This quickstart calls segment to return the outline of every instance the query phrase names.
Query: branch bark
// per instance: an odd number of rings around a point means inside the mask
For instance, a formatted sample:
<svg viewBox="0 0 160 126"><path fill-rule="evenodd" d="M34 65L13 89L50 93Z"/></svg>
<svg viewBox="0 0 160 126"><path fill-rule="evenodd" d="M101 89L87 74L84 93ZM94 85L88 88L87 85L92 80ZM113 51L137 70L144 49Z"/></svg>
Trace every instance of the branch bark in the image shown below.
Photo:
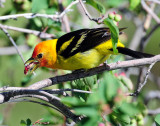
<svg viewBox="0 0 160 126"><path fill-rule="evenodd" d="M144 10L149 13L158 24L160 24L160 18L154 13L150 7L148 7L144 0L141 0L141 4Z"/></svg>
<svg viewBox="0 0 160 126"><path fill-rule="evenodd" d="M74 1L69 5L68 6L61 14L49 15L45 14L33 13L17 14L13 15L0 16L0 20L1 20L16 19L20 17L23 17L29 19L37 17L48 18L53 20L57 20L56 21L60 19L69 11L70 11L70 9L71 7L79 2L78 0L77 0L75 1Z"/></svg>
<svg viewBox="0 0 160 126"><path fill-rule="evenodd" d="M155 65L156 61L152 63L149 67L146 74L144 81L139 83L138 86L138 87L134 93L129 94L129 96L137 96L140 92L147 82L147 80L149 76L149 74L153 66Z"/></svg>
<svg viewBox="0 0 160 126"><path fill-rule="evenodd" d="M33 97L38 98L44 101L48 102L53 105L62 113L68 118L72 119L75 123L76 122L80 121L81 118L78 116L72 113L67 106L65 106L61 101L60 103L60 98L59 98L48 93L44 91L36 90L16 90L14 91L4 92L0 93L0 104L7 102L10 100L13 100L15 97L17 100L17 96L18 98L27 97Z"/></svg>
<svg viewBox="0 0 160 126"><path fill-rule="evenodd" d="M34 30L32 30L21 28L10 26L0 24L0 28L2 28L12 30L21 32L31 34L33 34L41 38L46 38L44 39L51 38L55 38L55 35L54 34L50 34L38 31Z"/></svg>
<svg viewBox="0 0 160 126"><path fill-rule="evenodd" d="M90 14L86 8L83 2L81 1L83 0L79 0L80 5L81 3L82 8L84 11L86 15L90 20L95 22L98 23L102 23L103 22L102 18L104 17L95 18L92 18Z"/></svg>

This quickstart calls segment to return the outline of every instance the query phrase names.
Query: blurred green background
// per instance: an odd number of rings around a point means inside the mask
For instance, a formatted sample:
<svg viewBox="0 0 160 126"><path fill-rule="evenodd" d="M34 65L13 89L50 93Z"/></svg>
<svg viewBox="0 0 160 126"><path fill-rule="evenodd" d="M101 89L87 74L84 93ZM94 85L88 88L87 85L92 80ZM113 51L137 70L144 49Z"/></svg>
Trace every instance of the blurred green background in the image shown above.
<svg viewBox="0 0 160 126"><path fill-rule="evenodd" d="M24 65L18 54L10 55L0 55L0 86L11 86L16 87L27 86L43 79L47 78L52 77L58 74L63 74L67 72L63 71L58 71L58 73L52 70L44 69L44 68L36 70L36 75L29 79L24 74ZM0 114L3 118L3 125L16 126L20 125L20 121L29 118L34 122L42 118L47 116L52 113L54 121L52 122L56 124L57 120L62 124L64 117L59 114L55 111L33 103L8 103L0 105ZM119 24L119 27L126 27L128 28L124 31L124 35L121 36L122 41L128 48L137 28L134 19L136 18L143 23L145 18L147 14L143 11L140 5L135 8L131 6L129 1L125 0L101 0L98 2L102 3L106 10L106 12L114 10L118 13L122 15L122 20ZM0 16L15 14L28 13L36 13L55 14L60 11L59 4L57 0L40 0L38 5L38 0L6 0L4 3L4 7L0 9ZM17 20L12 19L0 21L0 24L17 27L35 30L39 31L43 31L47 26L47 33L55 34L57 39L66 32L64 29L64 24L58 21L53 21L50 19L42 18L38 18L28 19L21 17L16 19ZM67 13L68 20L71 30L76 30L82 28L94 28L103 26L104 25L99 25L92 21L87 18L79 5L74 5L71 9L73 10ZM31 55L35 45L39 42L45 40L33 35L11 30L8 30L11 35L18 46L23 45L27 45L30 49L22 53L26 61ZM145 47L144 52L155 54L160 54L160 38L159 40L160 29L157 29L150 38ZM159 90L160 86L160 83L155 83L155 81L149 80L145 87L143 89L139 97L139 99L143 98L148 91L153 90ZM5 34L0 29L0 50L5 47L9 47L13 46ZM99 17L101 14L94 8L87 3L87 8L93 17ZM152 75L160 78L160 66L158 62L152 70ZM130 77L134 85L136 85L138 73L137 74L138 68L132 68L136 73L136 75L131 75ZM149 103L148 107L153 109L159 106L160 102L153 100L153 102ZM62 5L66 8L73 0L62 0ZM147 29L147 33L151 30L151 26L152 27L157 23L152 19L149 29ZM152 121L150 121L147 126L151 125ZM55 86L50 88L57 88ZM138 46L137 51L139 48L139 43Z"/></svg>

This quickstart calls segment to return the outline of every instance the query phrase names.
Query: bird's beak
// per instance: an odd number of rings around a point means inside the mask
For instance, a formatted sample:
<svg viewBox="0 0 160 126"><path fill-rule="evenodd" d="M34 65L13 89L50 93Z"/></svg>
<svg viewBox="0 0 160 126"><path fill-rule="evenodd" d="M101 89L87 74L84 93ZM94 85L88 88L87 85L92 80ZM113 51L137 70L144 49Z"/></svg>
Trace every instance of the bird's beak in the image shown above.
<svg viewBox="0 0 160 126"><path fill-rule="evenodd" d="M35 71L40 65L38 60L34 58L31 57L31 58L26 61L24 65L25 65L24 74L26 75L30 69L30 73L34 73L32 72Z"/></svg>

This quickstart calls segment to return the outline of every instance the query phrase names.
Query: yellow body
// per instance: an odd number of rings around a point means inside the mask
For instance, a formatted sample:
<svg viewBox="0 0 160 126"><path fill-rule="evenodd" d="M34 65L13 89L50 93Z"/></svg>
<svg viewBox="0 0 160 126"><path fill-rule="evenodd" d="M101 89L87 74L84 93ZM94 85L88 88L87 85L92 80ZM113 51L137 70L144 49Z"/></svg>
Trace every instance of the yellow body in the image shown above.
<svg viewBox="0 0 160 126"><path fill-rule="evenodd" d="M37 44L34 50L31 58L26 61L24 73L26 74L30 69L31 73L39 67L46 67L54 69L72 70L83 69L88 69L93 68L98 66L109 58L111 54L114 54L113 49L111 37L111 32L109 28L96 28L94 29L82 29L68 33L64 35L57 39L49 40L41 42ZM127 55L131 56L135 58L151 57L154 55L139 52L131 50L132 49L125 48L123 44L118 39L117 48L118 52ZM126 28L120 28L119 30L119 34L122 34L122 30Z"/></svg>
<svg viewBox="0 0 160 126"><path fill-rule="evenodd" d="M105 61L109 58L112 53L113 55L113 51L108 50L111 49L112 49L112 43L111 39L99 45L94 48L82 53L78 53L73 56L70 57L66 59L59 55L56 55L55 57L55 53L53 54L52 52L52 56L49 58L54 58L54 60L56 59L55 63L51 61L53 61L53 59L50 59L51 62L47 61L50 63L51 63L48 67L55 69L73 70L82 69L88 69L93 68L97 66ZM57 39L55 39L53 40L45 41L48 46L49 44L52 48L53 46L52 51L57 49L56 48ZM65 42L62 46L62 50L66 48L67 45L68 47L69 42ZM124 45L119 41L118 40L117 47L124 47ZM50 45L51 44L53 45Z"/></svg>
<svg viewBox="0 0 160 126"><path fill-rule="evenodd" d="M49 40L41 42L37 44L30 59L26 61L24 73L26 74L31 69L31 73L39 67L46 67L54 69L72 70L83 69L88 69L93 68L98 66L109 58L112 53L113 55L113 49L111 37L111 33L109 28L98 28L94 29L82 29L68 33L62 36L58 39ZM124 46L118 39L117 48L122 50L120 52L127 54L126 51L128 52L130 50L124 48ZM119 33L122 34L122 32L121 31L125 28L121 28ZM132 51L131 55L134 52Z"/></svg>

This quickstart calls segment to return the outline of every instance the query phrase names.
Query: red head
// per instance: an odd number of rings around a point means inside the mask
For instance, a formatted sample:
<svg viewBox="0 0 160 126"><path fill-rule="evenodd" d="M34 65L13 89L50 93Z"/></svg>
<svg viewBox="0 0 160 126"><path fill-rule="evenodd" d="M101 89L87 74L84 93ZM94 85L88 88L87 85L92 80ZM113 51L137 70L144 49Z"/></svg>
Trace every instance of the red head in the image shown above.
<svg viewBox="0 0 160 126"><path fill-rule="evenodd" d="M25 68L24 73L27 74L28 70L32 70L30 71L32 72L38 68L39 67L43 67L54 68L54 65L57 59L56 47L57 39L53 39L55 40L50 40L42 42L41 42L38 44L36 46L34 50L31 58L27 60L25 64Z"/></svg>

